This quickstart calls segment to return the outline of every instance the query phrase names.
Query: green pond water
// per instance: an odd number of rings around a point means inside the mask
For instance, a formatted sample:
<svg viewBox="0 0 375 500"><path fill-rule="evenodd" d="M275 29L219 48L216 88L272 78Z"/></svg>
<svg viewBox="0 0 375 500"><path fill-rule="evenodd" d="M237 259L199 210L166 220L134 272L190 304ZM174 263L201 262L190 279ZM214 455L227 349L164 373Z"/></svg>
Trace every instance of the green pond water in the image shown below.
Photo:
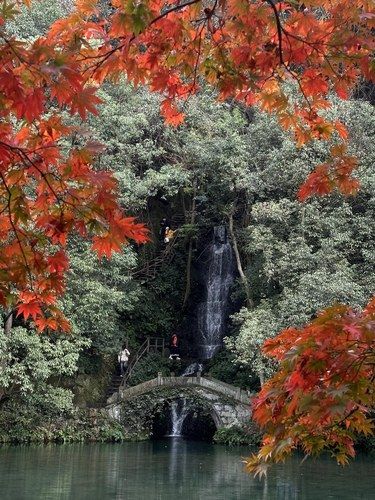
<svg viewBox="0 0 375 500"><path fill-rule="evenodd" d="M301 457L295 457L284 464L271 469L266 480L255 479L244 472L241 458L250 452L245 448L229 448L217 445L188 441L178 438L138 443L32 446L6 447L0 448L0 499L24 500L47 499L102 500L106 499L147 500L239 500L247 499L280 500L304 499L309 500L338 500L375 499L375 459L368 456L359 456L349 467L341 468L328 459L310 460L301 464Z"/></svg>

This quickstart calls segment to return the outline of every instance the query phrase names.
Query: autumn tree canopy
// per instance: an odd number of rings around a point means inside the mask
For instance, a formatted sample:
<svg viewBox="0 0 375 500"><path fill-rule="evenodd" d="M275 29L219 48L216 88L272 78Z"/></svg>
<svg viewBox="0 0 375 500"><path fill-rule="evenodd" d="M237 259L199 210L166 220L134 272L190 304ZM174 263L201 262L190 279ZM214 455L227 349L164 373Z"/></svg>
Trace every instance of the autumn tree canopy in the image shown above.
<svg viewBox="0 0 375 500"><path fill-rule="evenodd" d="M148 85L150 89L164 94L161 110L169 124L178 125L184 120L183 103L205 81L219 89L219 99L235 98L248 105L259 104L262 109L277 114L283 127L292 130L299 146L312 138L327 139L335 132L344 141L347 137L346 128L339 122L330 123L321 112L329 106L327 98L331 91L346 99L361 75L370 80L374 78L373 43L374 12L372 2L357 0L345 6L339 1L314 0L289 2L228 0L210 1L193 0L182 2L113 0L110 11L103 15L100 2L83 0L77 2L77 9L69 18L56 22L46 40L54 45L62 46L62 52L76 51L77 42L80 46L79 64L86 79L100 83L107 77L115 78L125 73L129 81ZM325 194L336 186L347 194L353 193L358 185L350 176L356 161L345 154L345 148L341 145L333 148L327 162L319 166L301 188L300 197L304 199L313 193ZM288 94L287 85L290 81L297 89L297 96Z"/></svg>
<svg viewBox="0 0 375 500"><path fill-rule="evenodd" d="M66 111L85 120L88 113L96 113L96 88L107 78L116 79L124 73L131 82L144 84L165 96L160 108L169 123L177 125L183 121L183 101L198 90L202 79L217 87L220 99L235 98L277 114L282 125L293 130L298 143L302 144L311 138L328 138L336 131L343 140L348 134L341 123L331 123L319 113L328 106L328 93L335 90L341 97L346 97L362 75L369 79L374 78L374 62L372 58L374 13L370 1L355 1L342 8L342 2L318 0L276 3L272 0L247 2L237 0L206 2L195 0L181 2L114 0L103 11L102 3L94 0L78 0L70 16L55 23L46 37L39 37L31 45L7 36L6 23L17 15L17 5L6 1L1 4L1 123L0 152L2 165L0 226L2 239L1 260L2 273L1 300L4 306L18 306L18 312L37 321L39 327L57 328L55 301L63 289L63 276L68 264L64 249L68 234L74 230L94 237L94 246L100 254L109 256L112 250L118 250L126 238L145 239L144 229L122 215L116 201L114 180L109 174L92 169L92 162L101 145L84 142L84 132L64 118ZM301 188L302 200L314 192L326 193L336 186L348 194L358 187L350 176L356 161L345 154L345 146L341 144L333 147L326 163L320 165ZM290 80L298 87L299 97L293 99L285 88ZM52 316L46 319L42 309L46 304Z"/></svg>
<svg viewBox="0 0 375 500"><path fill-rule="evenodd" d="M58 46L48 43L46 39L37 39L32 45L7 37L6 22L16 16L16 5L2 1L0 13L1 34L0 59L2 63L0 73L1 94L0 155L1 168L0 175L0 231L1 237L0 266L1 272L0 303L8 309L16 308L26 318L32 317L39 329L67 329L68 325L56 305L57 298L64 290L64 275L68 265L66 246L68 236L73 231L92 238L94 247L100 255L108 256L129 238L142 242L146 240L146 229L121 213L116 197L116 182L110 173L95 170L92 166L93 157L103 146L85 141L85 129L70 124L66 114L79 115L84 120L88 112L96 113L95 107L100 101L95 95L95 88L89 85L78 62L79 46L65 55Z"/></svg>

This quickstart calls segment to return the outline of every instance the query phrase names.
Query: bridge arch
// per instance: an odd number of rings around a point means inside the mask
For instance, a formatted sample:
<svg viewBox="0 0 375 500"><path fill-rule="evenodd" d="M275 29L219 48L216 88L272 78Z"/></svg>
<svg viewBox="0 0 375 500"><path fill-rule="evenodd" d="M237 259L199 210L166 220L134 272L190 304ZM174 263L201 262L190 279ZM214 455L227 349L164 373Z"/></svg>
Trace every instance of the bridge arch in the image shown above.
<svg viewBox="0 0 375 500"><path fill-rule="evenodd" d="M107 403L107 411L112 418L116 418L129 432L130 436L141 433L146 438L152 435L154 417L163 411L166 403L171 406L178 400L185 400L191 411L209 417L213 422L217 430L222 428L241 425L250 419L250 394L240 389L217 380L200 377L159 377L133 387L123 389L110 397Z"/></svg>

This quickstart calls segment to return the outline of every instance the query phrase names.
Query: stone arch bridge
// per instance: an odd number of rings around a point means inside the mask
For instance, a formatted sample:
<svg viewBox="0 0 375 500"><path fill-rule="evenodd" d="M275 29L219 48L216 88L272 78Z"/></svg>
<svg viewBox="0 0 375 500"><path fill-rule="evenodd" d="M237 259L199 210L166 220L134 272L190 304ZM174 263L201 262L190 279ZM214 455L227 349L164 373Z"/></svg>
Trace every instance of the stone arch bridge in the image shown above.
<svg viewBox="0 0 375 500"><path fill-rule="evenodd" d="M206 411L211 417L217 429L226 428L236 425L242 425L250 420L250 403L252 395L246 391L215 379L202 377L198 372L197 376L191 377L163 377L159 373L158 377L135 386L127 388L122 387L108 399L106 408L109 415L117 420L124 422L129 420L129 408L133 407L135 411L141 411L142 403L146 412L151 415L155 406L164 401L189 397L195 397L198 405L204 406Z"/></svg>

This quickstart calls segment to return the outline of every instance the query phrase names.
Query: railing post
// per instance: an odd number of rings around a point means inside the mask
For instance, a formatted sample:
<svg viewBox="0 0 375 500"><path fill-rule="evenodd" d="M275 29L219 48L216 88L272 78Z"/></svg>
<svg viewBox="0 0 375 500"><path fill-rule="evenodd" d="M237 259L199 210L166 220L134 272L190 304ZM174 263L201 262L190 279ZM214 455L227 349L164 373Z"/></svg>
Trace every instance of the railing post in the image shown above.
<svg viewBox="0 0 375 500"><path fill-rule="evenodd" d="M196 379L197 377L197 382L200 386L201 382L201 371L199 371L197 372L197 376Z"/></svg>
<svg viewBox="0 0 375 500"><path fill-rule="evenodd" d="M162 372L158 372L157 377L157 382L158 386L162 385Z"/></svg>

